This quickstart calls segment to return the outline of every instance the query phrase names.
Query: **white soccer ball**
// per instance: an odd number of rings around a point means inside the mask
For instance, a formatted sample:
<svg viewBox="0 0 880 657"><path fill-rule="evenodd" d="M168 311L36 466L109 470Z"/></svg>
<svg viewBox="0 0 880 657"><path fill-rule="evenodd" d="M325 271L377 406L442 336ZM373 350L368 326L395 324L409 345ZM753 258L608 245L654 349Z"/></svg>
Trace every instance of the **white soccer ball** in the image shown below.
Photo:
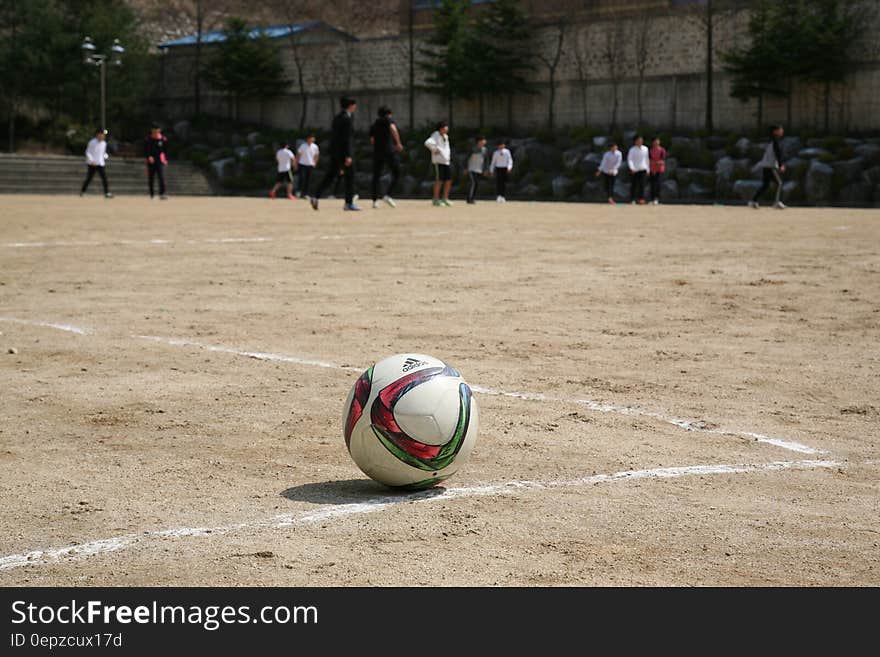
<svg viewBox="0 0 880 657"><path fill-rule="evenodd" d="M355 383L344 406L343 433L348 450L356 464L367 476L387 486L420 489L432 486L453 475L467 459L476 439L478 428L478 410L471 389L456 370L438 359L420 354L400 354L384 359L365 371Z"/></svg>

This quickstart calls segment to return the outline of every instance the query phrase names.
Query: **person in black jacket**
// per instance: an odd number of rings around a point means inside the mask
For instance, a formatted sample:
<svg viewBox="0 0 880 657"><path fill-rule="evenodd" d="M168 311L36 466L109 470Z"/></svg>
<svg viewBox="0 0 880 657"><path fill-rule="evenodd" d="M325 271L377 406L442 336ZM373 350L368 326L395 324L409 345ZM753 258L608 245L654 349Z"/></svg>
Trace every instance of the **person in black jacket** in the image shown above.
<svg viewBox="0 0 880 657"><path fill-rule="evenodd" d="M354 143L353 115L356 109L356 100L346 97L340 99L341 111L333 120L331 130L330 165L316 193L311 200L312 209L318 210L320 196L339 178L343 178L345 187L345 201L344 210L351 211L360 211L359 207L354 204L354 176L353 165Z"/></svg>
<svg viewBox="0 0 880 657"><path fill-rule="evenodd" d="M391 179L385 192L383 199L390 207L397 207L392 195L398 181L400 170L398 155L403 149L398 128L392 117L392 110L386 106L381 106L378 111L378 117L370 129L370 141L373 147L372 196L373 208L378 208L380 181L383 169L387 165L391 175Z"/></svg>
<svg viewBox="0 0 880 657"><path fill-rule="evenodd" d="M781 144L781 139L784 134L784 128L779 125L773 125L770 130L770 141L765 149L764 154L757 166L762 169L763 175L762 183L749 203L750 208L759 209L759 197L769 188L770 184L775 183L776 191L773 207L781 210L787 207L782 201L783 182L781 174L785 172L786 167L783 162L783 156Z"/></svg>
<svg viewBox="0 0 880 657"><path fill-rule="evenodd" d="M161 127L155 123L151 127L151 134L145 138L145 151L148 173L149 194L151 199L154 198L154 179L158 176L160 200L167 200L164 173L164 169L167 163L167 139L161 132Z"/></svg>

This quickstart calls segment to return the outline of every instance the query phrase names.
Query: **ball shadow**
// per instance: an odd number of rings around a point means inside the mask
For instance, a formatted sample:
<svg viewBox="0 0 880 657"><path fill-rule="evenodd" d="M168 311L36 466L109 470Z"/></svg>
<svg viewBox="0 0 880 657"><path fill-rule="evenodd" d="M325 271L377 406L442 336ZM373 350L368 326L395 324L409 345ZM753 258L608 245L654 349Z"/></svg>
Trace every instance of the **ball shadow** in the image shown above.
<svg viewBox="0 0 880 657"><path fill-rule="evenodd" d="M292 487L281 492L280 496L292 501L308 502L318 504L348 504L385 501L392 502L425 499L435 497L444 493L446 489L442 487L437 486L424 490L414 491L400 490L389 488L368 479L353 479L310 483Z"/></svg>

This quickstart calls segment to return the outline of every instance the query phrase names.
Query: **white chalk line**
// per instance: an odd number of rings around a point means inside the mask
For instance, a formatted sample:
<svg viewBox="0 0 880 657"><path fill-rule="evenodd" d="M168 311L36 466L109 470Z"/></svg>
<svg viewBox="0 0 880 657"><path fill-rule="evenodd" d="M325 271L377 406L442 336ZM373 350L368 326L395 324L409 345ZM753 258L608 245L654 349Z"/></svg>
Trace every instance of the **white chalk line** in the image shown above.
<svg viewBox="0 0 880 657"><path fill-rule="evenodd" d="M0 321L32 326L50 328L82 335L88 335L94 332L90 329L67 324L27 320L9 317L0 317Z"/></svg>
<svg viewBox="0 0 880 657"><path fill-rule="evenodd" d="M86 246L95 247L129 245L170 245L178 243L182 244L223 243L258 243L275 241L270 237L228 237L224 238L214 238L195 240L148 239L144 240L121 240L104 242L96 241L45 241L23 242L11 242L0 245L5 248L24 248Z"/></svg>
<svg viewBox="0 0 880 657"><path fill-rule="evenodd" d="M656 412L634 407L614 405L585 399L556 397L538 393L513 392L473 385L470 388L477 393L494 396L510 397L530 401L545 401L580 405L594 411L624 415L646 417L670 424L688 431L719 435L733 435L751 439L761 443L769 444L786 450L803 454L819 455L827 452L794 441L766 436L755 432L712 428L707 428L697 421L672 417ZM246 351L188 340L153 336L136 335L131 337L153 341L173 346L189 346L216 352L248 357L261 360L287 362L362 373L366 368L338 364L331 362L270 353Z"/></svg>
<svg viewBox="0 0 880 657"><path fill-rule="evenodd" d="M841 464L833 461L805 460L801 461L779 461L762 464L728 464L680 466L599 474L565 480L537 481L521 480L489 485L430 490L409 494L375 496L360 502L329 505L321 509L298 513L279 514L266 519L212 527L182 527L117 536L64 547L42 549L0 557L0 572L26 566L41 566L59 562L63 559L80 560L93 556L126 550L155 540L193 538L225 535L241 531L275 529L310 524L353 515L378 512L402 503L449 501L468 497L509 495L532 490L550 490L608 483L669 479L690 476L727 475L788 470L805 470L836 467Z"/></svg>
<svg viewBox="0 0 880 657"><path fill-rule="evenodd" d="M819 455L827 452L798 442L769 436L750 431L732 430L704 427L701 422L673 417L656 412L634 407L615 405L586 399L555 397L540 393L514 392L472 385L472 390L478 393L493 396L511 397L528 401L545 401L580 405L594 411L624 415L646 417L690 431L718 435L732 435L752 439L758 442L772 445L790 451L803 454ZM183 339L144 335L131 335L132 338L147 340L171 346L193 347L214 352L246 357L258 360L283 362L353 372L361 372L367 368L340 364L333 362L272 353L242 350ZM94 334L93 330L76 326L6 317L0 317L1 321L58 329L83 335Z"/></svg>
<svg viewBox="0 0 880 657"><path fill-rule="evenodd" d="M380 238L386 239L432 237L448 234L466 234L473 231L420 231L402 234L390 232L385 234L375 233L354 233L311 235L289 235L282 238L264 237L228 237L180 240L159 238L138 240L92 241L29 241L9 242L0 244L1 248L79 247L95 247L149 245L159 246L179 244L216 244L257 243L299 241L333 241L357 239Z"/></svg>

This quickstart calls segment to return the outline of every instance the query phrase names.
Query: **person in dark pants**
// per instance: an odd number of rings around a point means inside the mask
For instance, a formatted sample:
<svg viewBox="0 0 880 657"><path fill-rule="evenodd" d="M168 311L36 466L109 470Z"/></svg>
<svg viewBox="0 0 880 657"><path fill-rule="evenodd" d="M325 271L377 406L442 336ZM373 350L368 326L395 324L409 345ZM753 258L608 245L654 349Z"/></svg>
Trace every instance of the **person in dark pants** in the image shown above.
<svg viewBox="0 0 880 657"><path fill-rule="evenodd" d="M319 210L319 198L337 179L343 178L345 186L345 200L344 211L360 211L359 207L354 204L354 178L353 163L354 141L353 115L356 110L356 100L344 96L340 101L341 111L333 120L331 130L330 164L324 177L315 195L311 200L312 209Z"/></svg>
<svg viewBox="0 0 880 657"><path fill-rule="evenodd" d="M659 204L661 183L661 178L665 171L667 155L666 149L662 147L660 137L654 137L649 152L649 178L650 186L651 202L654 206Z"/></svg>
<svg viewBox="0 0 880 657"><path fill-rule="evenodd" d="M631 179L631 204L645 204L644 193L644 183L649 170L649 149L644 145L642 136L636 136L633 145L630 149L627 156L627 161Z"/></svg>
<svg viewBox="0 0 880 657"><path fill-rule="evenodd" d="M596 172L596 177L602 176L604 180L604 186L608 204L614 205L616 202L613 197L614 191L614 186L622 161L622 153L619 151L616 143L611 143L602 158L599 168Z"/></svg>
<svg viewBox="0 0 880 657"><path fill-rule="evenodd" d="M780 141L784 133L782 126L773 125L770 132L770 141L765 150L763 157L758 165L763 171L763 180L761 185L748 205L755 209L759 208L758 198L769 188L771 183L776 183L776 192L773 207L777 209L787 209L782 200L783 183L781 174L785 172L785 166L782 162L783 158L781 145Z"/></svg>
<svg viewBox="0 0 880 657"><path fill-rule="evenodd" d="M86 178L82 186L80 196L84 196L96 172L98 174L102 182L105 198L112 198L112 194L109 191L108 183L105 171L105 166L107 157L106 150L106 131L102 129L96 131L95 137L90 140L87 146L85 153L87 161L88 170Z"/></svg>
<svg viewBox="0 0 880 657"><path fill-rule="evenodd" d="M500 140L493 154L490 164L490 175L495 176L496 182L497 202L506 202L506 186L508 179L513 167L513 158L510 150L506 148L505 140Z"/></svg>
<svg viewBox="0 0 880 657"><path fill-rule="evenodd" d="M162 134L160 126L154 123L151 127L151 133L145 140L145 151L148 173L149 194L151 199L154 198L154 181L158 177L160 200L167 200L164 169L167 164L167 138Z"/></svg>
<svg viewBox="0 0 880 657"><path fill-rule="evenodd" d="M315 142L315 135L310 133L306 137L305 141L301 144L297 152L297 159L299 178L298 184L299 188L297 194L306 198L310 198L310 190L311 176L319 161L320 151L319 147Z"/></svg>
<svg viewBox="0 0 880 657"><path fill-rule="evenodd" d="M488 152L486 147L487 139L483 136L478 134L475 138L473 147L467 161L467 167L469 178L469 185L467 197L467 204L475 204L476 198L480 178L487 175L486 163L488 156Z"/></svg>
<svg viewBox="0 0 880 657"><path fill-rule="evenodd" d="M392 195L398 180L400 171L398 155L403 149L398 128L392 117L392 111L386 105L378 109L378 117L370 129L370 141L373 147L372 196L373 208L378 208L380 180L383 169L386 164L391 174L391 179L382 200L392 207L396 207Z"/></svg>

